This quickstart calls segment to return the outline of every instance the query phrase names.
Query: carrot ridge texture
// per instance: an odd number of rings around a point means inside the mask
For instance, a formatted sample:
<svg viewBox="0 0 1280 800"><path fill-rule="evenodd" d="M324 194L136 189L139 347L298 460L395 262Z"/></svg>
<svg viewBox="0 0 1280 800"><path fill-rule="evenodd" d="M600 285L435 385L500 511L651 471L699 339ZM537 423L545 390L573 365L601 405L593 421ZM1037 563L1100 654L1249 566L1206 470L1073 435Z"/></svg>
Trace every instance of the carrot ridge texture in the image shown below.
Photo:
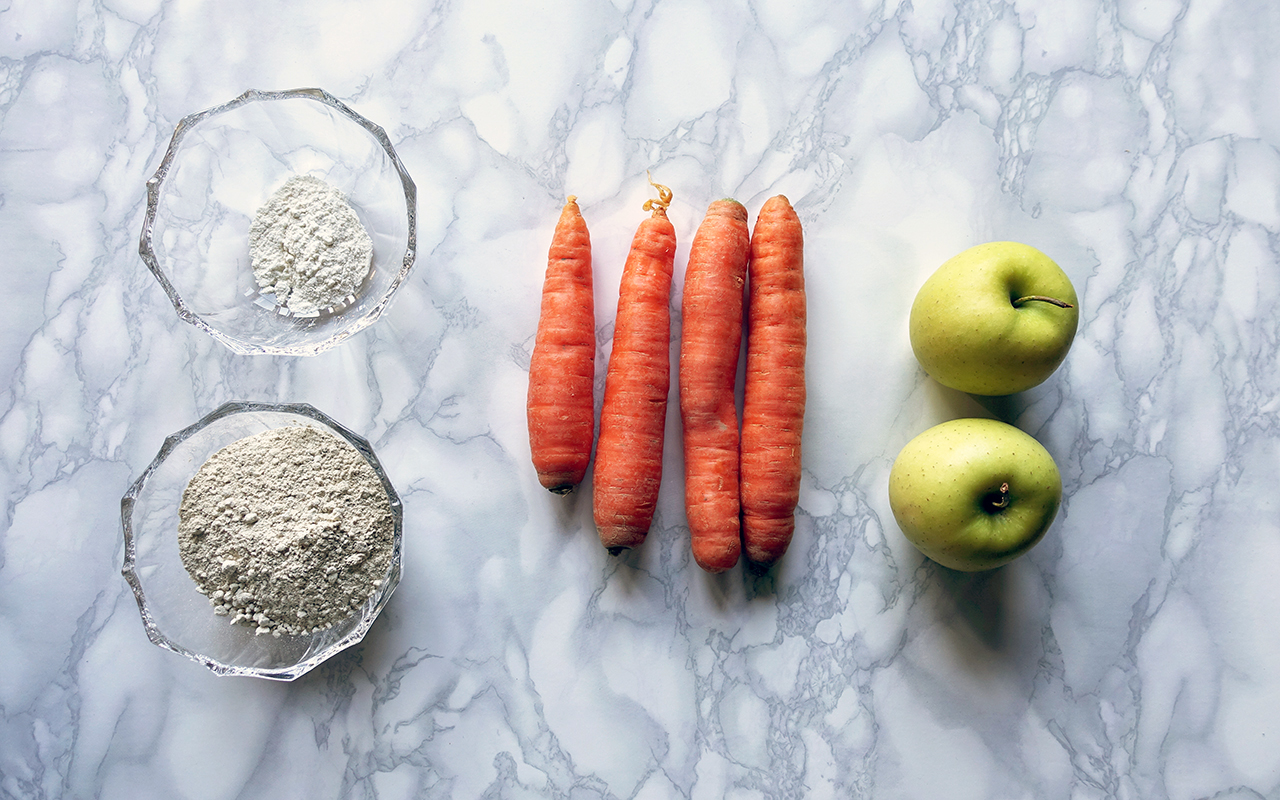
<svg viewBox="0 0 1280 800"><path fill-rule="evenodd" d="M705 571L716 573L732 568L739 560L741 549L739 486L739 422L733 394L742 336L743 307L750 243L746 209L735 200L727 199L711 203L691 245L683 288L679 376L679 391L685 466L685 504L694 559Z"/></svg>
<svg viewBox="0 0 1280 800"><path fill-rule="evenodd" d="M676 244L674 228L664 212L671 196L667 187L659 187L661 201L648 201L645 208L654 212L638 226L623 268L612 347L607 370L593 478L593 514L601 542L613 555L641 544L646 537L654 515L660 487L667 397L669 388L670 293Z"/></svg>
<svg viewBox="0 0 1280 800"><path fill-rule="evenodd" d="M743 543L748 560L761 565L773 564L784 554L794 533L794 510L798 504L801 467L801 439L805 403L806 307L803 267L803 235L800 221L786 197L779 195L768 200L760 211L751 237L747 309L747 346L740 456L740 475Z"/></svg>
<svg viewBox="0 0 1280 800"><path fill-rule="evenodd" d="M541 485L556 494L567 494L584 479L590 459L594 433L594 374L596 349L590 238L588 228L573 195L569 197L563 208L552 239L542 293L540 316L530 367L527 412L532 460Z"/></svg>

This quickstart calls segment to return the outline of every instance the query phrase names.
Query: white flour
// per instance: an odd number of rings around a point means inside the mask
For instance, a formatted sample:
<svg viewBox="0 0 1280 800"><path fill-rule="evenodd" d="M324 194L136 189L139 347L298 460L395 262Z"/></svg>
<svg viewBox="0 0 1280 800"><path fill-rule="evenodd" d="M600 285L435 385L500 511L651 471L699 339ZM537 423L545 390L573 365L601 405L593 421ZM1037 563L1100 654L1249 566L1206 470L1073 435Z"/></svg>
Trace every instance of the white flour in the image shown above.
<svg viewBox="0 0 1280 800"><path fill-rule="evenodd" d="M179 551L185 567L219 615L232 616L231 622L255 626L257 633L298 634L324 629L354 614L384 578L392 556L394 519L387 493L371 466L350 443L307 425L294 425L243 438L217 451L204 463L185 489L179 511Z"/></svg>
<svg viewBox="0 0 1280 800"><path fill-rule="evenodd" d="M253 271L262 294L274 294L277 304L296 316L313 316L341 304L357 291L371 268L372 242L354 210L339 190L318 178L304 175L291 178L257 211L250 227L249 245Z"/></svg>

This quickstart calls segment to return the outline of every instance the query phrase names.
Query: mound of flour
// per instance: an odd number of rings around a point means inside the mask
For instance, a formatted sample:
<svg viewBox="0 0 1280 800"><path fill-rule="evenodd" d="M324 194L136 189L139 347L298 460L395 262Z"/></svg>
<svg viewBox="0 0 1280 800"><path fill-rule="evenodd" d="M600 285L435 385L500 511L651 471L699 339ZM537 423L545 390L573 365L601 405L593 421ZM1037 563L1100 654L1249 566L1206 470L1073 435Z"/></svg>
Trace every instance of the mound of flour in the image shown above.
<svg viewBox="0 0 1280 800"><path fill-rule="evenodd" d="M255 626L257 633L300 634L327 628L355 613L385 577L393 552L394 519L388 495L374 470L357 450L346 441L307 425L293 425L240 439L212 454L190 481L181 499L178 530L179 551L184 566L219 614L232 617L231 622Z"/></svg>
<svg viewBox="0 0 1280 800"><path fill-rule="evenodd" d="M343 302L357 291L368 273L372 262L372 241L354 210L340 191L323 180L307 175L292 177L257 211L250 227L249 246L254 275L261 293L275 295L277 304L296 316L314 316Z"/></svg>

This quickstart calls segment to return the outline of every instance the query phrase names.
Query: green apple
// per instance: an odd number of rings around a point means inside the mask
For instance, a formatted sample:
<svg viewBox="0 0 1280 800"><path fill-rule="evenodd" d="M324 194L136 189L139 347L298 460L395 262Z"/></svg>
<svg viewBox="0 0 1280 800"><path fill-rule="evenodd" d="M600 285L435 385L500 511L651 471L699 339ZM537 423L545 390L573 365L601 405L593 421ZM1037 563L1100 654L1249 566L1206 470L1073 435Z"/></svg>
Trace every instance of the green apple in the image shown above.
<svg viewBox="0 0 1280 800"><path fill-rule="evenodd" d="M1027 552L1042 538L1056 516L1063 490L1058 468L1048 451L1030 435L1007 423L989 419L957 419L932 427L910 441L901 451L891 469L888 488L891 510L903 533L925 556L947 567L970 572L996 568Z"/></svg>
<svg viewBox="0 0 1280 800"><path fill-rule="evenodd" d="M1039 385L1062 363L1073 341L1078 325L1077 296L1068 277L1057 264L1036 248L1015 242L993 242L969 248L946 262L922 285L911 308L909 326L911 346L925 372L945 386L976 395L1009 395Z"/></svg>

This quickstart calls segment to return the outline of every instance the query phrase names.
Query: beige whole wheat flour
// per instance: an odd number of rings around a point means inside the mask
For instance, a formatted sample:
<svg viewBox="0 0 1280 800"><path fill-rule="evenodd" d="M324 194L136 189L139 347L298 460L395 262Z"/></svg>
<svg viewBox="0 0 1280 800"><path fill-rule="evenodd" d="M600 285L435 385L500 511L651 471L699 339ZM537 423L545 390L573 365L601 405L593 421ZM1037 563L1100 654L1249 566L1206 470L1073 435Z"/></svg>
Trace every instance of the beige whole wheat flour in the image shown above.
<svg viewBox="0 0 1280 800"><path fill-rule="evenodd" d="M232 617L230 622L253 626L258 634L301 634L325 629L355 613L384 579L393 554L394 517L387 492L371 466L349 442L310 426L293 425L246 437L218 450L201 466L184 491L179 510L178 540L181 560L201 592L208 596L216 614Z"/></svg>
<svg viewBox="0 0 1280 800"><path fill-rule="evenodd" d="M294 316L311 317L341 305L359 289L371 267L373 250L371 238L342 192L319 178L303 175L291 178L258 210L250 225L249 244L252 267L260 292L275 295L276 303Z"/></svg>

